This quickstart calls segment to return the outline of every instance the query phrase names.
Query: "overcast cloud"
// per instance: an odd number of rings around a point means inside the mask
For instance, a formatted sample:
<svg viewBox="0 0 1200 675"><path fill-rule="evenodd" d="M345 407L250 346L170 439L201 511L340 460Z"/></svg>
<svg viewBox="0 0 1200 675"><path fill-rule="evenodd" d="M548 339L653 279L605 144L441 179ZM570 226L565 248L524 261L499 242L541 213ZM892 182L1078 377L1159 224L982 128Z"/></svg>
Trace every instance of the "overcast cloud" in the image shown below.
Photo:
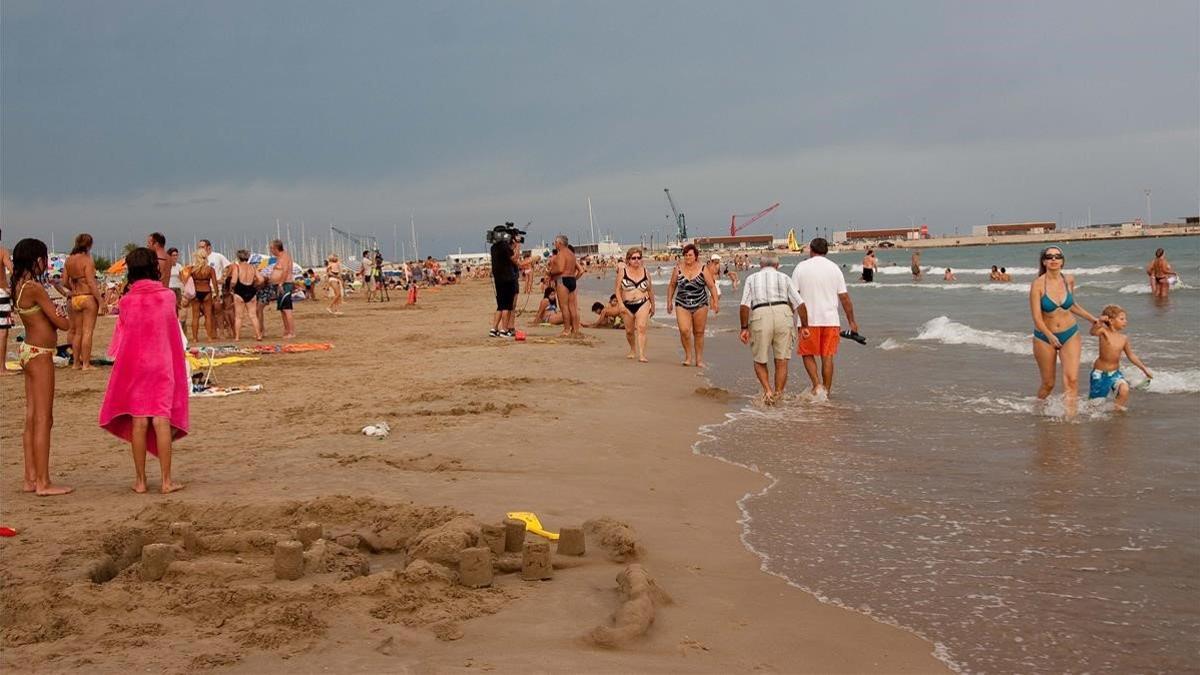
<svg viewBox="0 0 1200 675"><path fill-rule="evenodd" d="M482 249L482 229L506 220L533 221L534 236L587 232L586 196L592 197L598 228L627 243L667 226L663 187L670 187L696 234L727 230L729 216L784 202L761 229L781 235L788 227L900 225L916 219L943 233L995 220L1047 219L1113 221L1145 216L1144 188L1152 188L1156 222L1200 211L1200 5L1193 1L1152 3L780 2L434 2L4 2L0 7L0 212L7 242L32 235L64 241L80 230L120 243L160 228L173 240L265 238L278 218L314 232L332 222L352 231L378 233L389 250L393 225L416 218L424 253Z"/></svg>

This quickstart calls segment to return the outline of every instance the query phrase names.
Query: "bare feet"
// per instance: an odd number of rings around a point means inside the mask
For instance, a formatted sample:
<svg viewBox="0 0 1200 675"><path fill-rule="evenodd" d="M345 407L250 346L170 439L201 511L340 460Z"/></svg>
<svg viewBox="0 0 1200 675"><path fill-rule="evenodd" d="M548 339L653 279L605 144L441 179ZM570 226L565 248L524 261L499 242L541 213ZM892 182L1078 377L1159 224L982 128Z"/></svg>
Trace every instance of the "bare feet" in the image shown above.
<svg viewBox="0 0 1200 675"><path fill-rule="evenodd" d="M185 485L179 483L169 482L164 482L161 487L161 494L167 494L185 489Z"/></svg>
<svg viewBox="0 0 1200 675"><path fill-rule="evenodd" d="M33 481L23 480L22 492L27 493L32 493L36 491L36 486Z"/></svg>
<svg viewBox="0 0 1200 675"><path fill-rule="evenodd" d="M697 362L695 367L702 368L707 368L707 364L703 362Z"/></svg>
<svg viewBox="0 0 1200 675"><path fill-rule="evenodd" d="M681 366L686 367L690 367L691 364L689 360L685 360L680 363Z"/></svg>
<svg viewBox="0 0 1200 675"><path fill-rule="evenodd" d="M629 359L633 359L637 358L635 352L631 352L627 354L625 358Z"/></svg>
<svg viewBox="0 0 1200 675"><path fill-rule="evenodd" d="M37 496L55 496L68 494L73 492L74 488L69 486L47 484L46 486L37 488L36 491Z"/></svg>
<svg viewBox="0 0 1200 675"><path fill-rule="evenodd" d="M648 363L648 359L647 358L643 356L644 357L641 357L637 360L641 363Z"/></svg>
<svg viewBox="0 0 1200 675"><path fill-rule="evenodd" d="M139 494L143 494L147 492L147 487L145 481L138 481L131 487L132 491Z"/></svg>
<svg viewBox="0 0 1200 675"><path fill-rule="evenodd" d="M293 339L296 337L295 334L285 334L281 336L281 339Z"/></svg>

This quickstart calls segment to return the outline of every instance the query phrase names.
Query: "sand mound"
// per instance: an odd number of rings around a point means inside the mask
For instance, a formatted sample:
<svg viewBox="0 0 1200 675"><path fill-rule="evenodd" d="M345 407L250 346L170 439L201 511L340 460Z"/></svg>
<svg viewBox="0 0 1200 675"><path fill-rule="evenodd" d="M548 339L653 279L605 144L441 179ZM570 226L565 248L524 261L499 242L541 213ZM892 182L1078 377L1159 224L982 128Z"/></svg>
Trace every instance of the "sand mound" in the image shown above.
<svg viewBox="0 0 1200 675"><path fill-rule="evenodd" d="M588 633L587 638L596 645L611 648L616 647L646 633L655 618L655 605L671 604L671 598L658 587L654 580L641 565L632 564L617 575L618 588L622 598L622 602L612 616L608 624L599 626Z"/></svg>
<svg viewBox="0 0 1200 675"><path fill-rule="evenodd" d="M586 533L599 541L600 546L604 549L611 560L618 562L625 562L639 558L641 551L635 531L627 523L605 516L600 518L586 521L583 526Z"/></svg>
<svg viewBox="0 0 1200 675"><path fill-rule="evenodd" d="M727 390L719 387L699 387L694 390L697 395L723 403L727 403L733 398L733 394Z"/></svg>

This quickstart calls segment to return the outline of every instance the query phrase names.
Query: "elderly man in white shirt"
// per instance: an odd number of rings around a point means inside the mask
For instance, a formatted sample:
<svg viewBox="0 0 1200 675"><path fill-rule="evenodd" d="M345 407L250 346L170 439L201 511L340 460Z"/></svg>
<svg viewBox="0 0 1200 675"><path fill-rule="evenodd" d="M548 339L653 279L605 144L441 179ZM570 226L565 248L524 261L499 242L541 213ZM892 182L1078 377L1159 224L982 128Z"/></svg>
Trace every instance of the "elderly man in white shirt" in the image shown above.
<svg viewBox="0 0 1200 675"><path fill-rule="evenodd" d="M738 339L751 346L755 374L763 390L763 402L768 405L774 404L783 394L788 379L788 365L794 345L796 332L794 316L796 311L803 311L803 301L790 277L778 270L779 260L776 255L768 253L760 258L761 269L745 279L739 311L741 330ZM774 382L772 386L768 365L772 352L775 364ZM806 316L802 316L803 322L807 322Z"/></svg>

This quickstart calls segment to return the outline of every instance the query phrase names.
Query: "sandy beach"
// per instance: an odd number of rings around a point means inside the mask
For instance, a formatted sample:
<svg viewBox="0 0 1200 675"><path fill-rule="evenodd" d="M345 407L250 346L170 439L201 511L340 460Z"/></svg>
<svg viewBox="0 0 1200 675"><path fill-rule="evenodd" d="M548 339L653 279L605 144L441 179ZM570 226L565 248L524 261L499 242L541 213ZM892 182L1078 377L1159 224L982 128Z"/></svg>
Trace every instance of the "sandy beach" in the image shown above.
<svg viewBox="0 0 1200 675"><path fill-rule="evenodd" d="M485 338L491 283L472 282L422 294L418 307L351 300L339 318L308 302L296 308L301 341L334 343L332 351L271 355L213 371L220 386L263 385L262 392L191 401L192 435L177 444L174 474L188 489L168 496L132 494L129 449L96 426L108 372L59 369L51 463L53 478L77 489L67 497L41 498L20 494L22 377L0 379L8 412L0 423L4 493L0 523L20 530L17 537L0 540L2 666L8 672L56 671L401 672L485 671L690 672L926 672L944 670L929 644L901 630L816 600L759 569L760 560L741 545L738 498L766 487L763 476L691 452L699 424L721 420L728 394L707 389L703 377L676 364L673 331L655 331L649 365L626 361L621 331L588 331L586 340L558 340L557 329L534 328L525 343ZM608 517L629 527L591 529L583 558L558 556L552 581L524 581L505 555L489 589L456 584L457 549L480 543L479 524L498 524L512 510L535 511L550 531ZM607 624L621 602L615 577L631 563L641 563L661 590L649 630L605 648L586 636ZM273 545L309 521L321 523L327 543L307 574L294 581L276 580L272 565ZM140 543L176 544L175 558L160 581L141 580ZM359 429L380 420L392 426L387 439L366 438ZM108 342L113 319L100 319L96 353ZM280 333L278 316L268 311L268 340ZM171 524L191 522L196 546ZM148 470L154 489L159 471L153 460ZM796 503L795 519L809 517Z"/></svg>

